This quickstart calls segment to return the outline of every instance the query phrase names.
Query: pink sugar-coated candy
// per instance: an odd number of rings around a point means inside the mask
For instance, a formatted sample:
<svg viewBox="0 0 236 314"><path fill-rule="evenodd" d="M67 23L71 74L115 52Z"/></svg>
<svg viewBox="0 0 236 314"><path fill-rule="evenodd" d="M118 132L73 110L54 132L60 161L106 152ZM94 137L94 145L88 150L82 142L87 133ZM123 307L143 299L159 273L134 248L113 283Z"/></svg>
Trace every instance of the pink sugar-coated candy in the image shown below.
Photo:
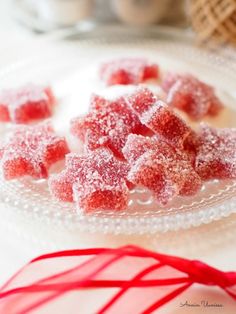
<svg viewBox="0 0 236 314"><path fill-rule="evenodd" d="M132 166L133 163L142 155L146 152L150 150L155 151L164 156L181 160L182 159L189 161L188 155L183 151L174 148L169 144L168 143L157 136L148 137L140 135L132 134L130 134L127 139L126 144L122 150L125 158L130 164Z"/></svg>
<svg viewBox="0 0 236 314"><path fill-rule="evenodd" d="M184 142L183 148L186 153L188 154L189 158L190 161L192 165L195 165L195 162L197 151L199 144L199 137L197 133L193 130L192 130L188 136L186 138Z"/></svg>
<svg viewBox="0 0 236 314"><path fill-rule="evenodd" d="M111 111L112 109L120 111L122 115L122 111L129 113L133 118L135 114L133 110L128 107L124 96L117 97L117 98L113 100L109 100L101 96L93 93L90 99L90 110L98 110L98 111L103 109L106 107L111 108ZM148 128L140 122L138 117L135 117L135 124L136 122L137 126L135 129L138 134L149 135L153 135L153 132Z"/></svg>
<svg viewBox="0 0 236 314"><path fill-rule="evenodd" d="M147 126L154 132L160 136L162 136L165 140L178 147L182 147L185 140L191 131L190 129L182 119L176 115L173 111L169 109L167 105L161 101L158 101L149 111L142 115L141 122Z"/></svg>
<svg viewBox="0 0 236 314"><path fill-rule="evenodd" d="M132 93L131 93L125 98L129 106L140 116L146 112L150 110L155 103L159 100L155 94L149 89L145 87L137 87L137 89Z"/></svg>
<svg viewBox="0 0 236 314"><path fill-rule="evenodd" d="M158 145L158 140L157 140L153 137L148 137L140 135L132 134L130 134L127 139L126 143L122 150L123 154L125 158L130 164L132 166L138 158L140 158L143 154L149 150L155 150L157 145ZM161 141L159 142L163 143L165 142Z"/></svg>
<svg viewBox="0 0 236 314"><path fill-rule="evenodd" d="M0 160L3 156L4 151L4 147L3 143L0 143Z"/></svg>
<svg viewBox="0 0 236 314"><path fill-rule="evenodd" d="M167 103L170 105L186 112L192 120L198 120L202 119L206 116L216 116L220 111L224 107L222 103L216 95L214 89L210 86L191 75L175 75L171 74L170 78L167 77L164 81L163 84L164 89L167 90L168 88Z"/></svg>
<svg viewBox="0 0 236 314"><path fill-rule="evenodd" d="M48 177L48 170L51 165L64 158L64 157L69 151L65 138L56 135L53 128L49 122L35 126L22 126L15 129L2 149L2 153L0 154L3 173L6 180L16 179L17 178L28 175L38 179Z"/></svg>
<svg viewBox="0 0 236 314"><path fill-rule="evenodd" d="M155 133L162 137L171 144L179 147L183 147L183 144L186 138L191 131L191 130L181 118L175 114L173 110L162 101L158 99L151 91L146 88L138 87L135 92L126 97L126 100L129 106L136 112L139 117L141 122L149 128Z"/></svg>
<svg viewBox="0 0 236 314"><path fill-rule="evenodd" d="M147 133L147 128L143 125L142 125L137 116L127 105L123 98L120 98L113 102L114 101L103 100L99 95L99 102L92 105L99 110L92 110L85 116L72 119L71 124L71 133L85 143L87 150L93 150L102 147L110 148L117 157L123 158L122 149L125 144L127 137L130 133L134 133L143 134Z"/></svg>
<svg viewBox="0 0 236 314"><path fill-rule="evenodd" d="M112 102L108 100L101 96L94 93L94 94L91 95L90 102L90 109L93 110L99 110L103 109L103 108L111 103Z"/></svg>
<svg viewBox="0 0 236 314"><path fill-rule="evenodd" d="M201 128L199 134L200 142L197 153L196 160L196 170L203 180L220 179L236 179L236 129L225 128L223 129L217 129L209 126L205 124L201 124Z"/></svg>
<svg viewBox="0 0 236 314"><path fill-rule="evenodd" d="M0 99L0 121L3 122L9 122L11 120L9 111L7 105L1 104L2 100ZM2 97L0 96L1 99Z"/></svg>
<svg viewBox="0 0 236 314"><path fill-rule="evenodd" d="M66 169L59 174L52 176L49 181L50 190L55 197L60 200L72 202L73 200L86 212L100 209L121 210L125 209L128 204L128 188L126 183L129 167L127 163L116 159L108 149L100 148L84 156L81 156L77 154L69 154L66 158Z"/></svg>
<svg viewBox="0 0 236 314"><path fill-rule="evenodd" d="M5 122L24 123L28 123L35 120L48 118L52 115L52 111L55 103L55 98L52 91L50 87L43 87L30 84L20 88L9 90L2 91L0 95L0 121Z"/></svg>
<svg viewBox="0 0 236 314"><path fill-rule="evenodd" d="M50 176L49 181L49 186L51 194L53 194L58 200L66 202L73 202L73 186L81 172L81 168L83 164L83 160L84 160L82 156L74 153L71 153L66 155L65 168L61 173Z"/></svg>
<svg viewBox="0 0 236 314"><path fill-rule="evenodd" d="M177 73L173 72L167 72L162 79L161 86L163 90L167 93L168 93L171 87L175 84L177 80L181 78L181 75Z"/></svg>
<svg viewBox="0 0 236 314"><path fill-rule="evenodd" d="M156 155L156 152L148 151L140 156L137 160L131 169L128 175L128 179L138 185L143 186L152 191L156 199L163 205L167 204L177 193L177 189L175 185L167 179L165 172L165 168L163 164L162 165Z"/></svg>
<svg viewBox="0 0 236 314"><path fill-rule="evenodd" d="M141 184L154 192L155 195L159 202L163 204L167 203L174 195L182 195L184 196L193 195L197 193L201 187L201 180L198 174L194 170L190 162L189 157L185 152L173 147L158 137L150 138L132 134L128 138L125 146L123 149L124 156L130 164L131 168L128 177L129 180L135 184Z"/></svg>
<svg viewBox="0 0 236 314"><path fill-rule="evenodd" d="M98 210L113 210L118 211L127 209L128 203L128 189L125 183L113 183L111 185L104 183L98 182L94 182L93 186L87 183L83 186L78 182L76 182L73 188L74 192L74 195L78 208L82 208L86 212L90 212Z"/></svg>
<svg viewBox="0 0 236 314"><path fill-rule="evenodd" d="M199 177L189 165L185 165L180 162L176 162L175 160L163 161L155 151L148 151L142 155L137 160L134 165L131 169L128 175L128 180L136 184L142 185L147 188L153 192L155 197L163 206L173 199L173 197L178 195L185 196L190 196L196 194L199 190L201 186L201 181Z"/></svg>
<svg viewBox="0 0 236 314"><path fill-rule="evenodd" d="M124 85L131 84L138 84L150 79L158 79L159 75L159 69L157 65L149 62L148 60L140 58L123 58L107 62L102 65L100 69L100 78L108 85L115 85L120 84Z"/></svg>

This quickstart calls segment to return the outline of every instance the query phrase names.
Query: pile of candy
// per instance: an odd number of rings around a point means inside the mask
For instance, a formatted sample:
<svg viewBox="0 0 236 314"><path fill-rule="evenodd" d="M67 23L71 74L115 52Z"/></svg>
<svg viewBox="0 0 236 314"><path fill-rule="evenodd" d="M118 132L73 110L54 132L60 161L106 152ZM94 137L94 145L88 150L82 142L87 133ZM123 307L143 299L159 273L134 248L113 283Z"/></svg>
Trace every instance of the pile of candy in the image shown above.
<svg viewBox="0 0 236 314"><path fill-rule="evenodd" d="M161 205L165 205L176 196L193 196L200 190L204 181L215 179L236 179L236 129L215 129L202 122L198 131L194 131L173 109L177 108L183 110L192 120L200 120L207 116L216 116L223 107L213 88L189 74L184 75L169 73L159 82L166 94L166 99L153 93L150 89L139 84L150 79L159 79L159 67L143 59L123 59L102 64L99 77L108 85L121 84L135 84L132 90L112 100L93 94L90 101L89 112L85 115L74 118L71 122L71 134L83 142L84 154L70 153L65 138L57 136L49 123L43 123L32 126L20 126L16 128L0 149L0 158L4 176L7 180L27 175L37 178L47 178L50 166L65 157L65 168L61 173L51 175L48 181L51 194L60 201L74 202L86 212L97 210L123 210L127 208L129 199L129 190L140 185L150 190ZM0 120L25 123L35 119L48 117L55 102L53 94L49 88L44 89L33 86L19 91L3 93L0 99Z"/></svg>

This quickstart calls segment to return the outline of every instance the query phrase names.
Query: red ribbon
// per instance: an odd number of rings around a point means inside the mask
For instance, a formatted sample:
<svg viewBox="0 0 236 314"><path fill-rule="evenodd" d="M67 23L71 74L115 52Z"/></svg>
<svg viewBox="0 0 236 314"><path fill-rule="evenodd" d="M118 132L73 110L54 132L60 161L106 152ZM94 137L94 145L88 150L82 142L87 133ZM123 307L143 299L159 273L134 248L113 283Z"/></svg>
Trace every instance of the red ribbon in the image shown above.
<svg viewBox="0 0 236 314"><path fill-rule="evenodd" d="M115 249L100 248L57 252L41 256L33 260L14 275L0 290L0 313L25 314L55 301L69 293L76 291L77 293L85 289L107 289L116 288L116 293L99 308L96 313L131 313L130 309L135 313L151 313L175 298L195 283L211 286L217 286L222 289L236 301L236 272L223 272L202 262L165 255L150 251L134 246L127 246ZM138 311L134 311L136 304Z"/></svg>

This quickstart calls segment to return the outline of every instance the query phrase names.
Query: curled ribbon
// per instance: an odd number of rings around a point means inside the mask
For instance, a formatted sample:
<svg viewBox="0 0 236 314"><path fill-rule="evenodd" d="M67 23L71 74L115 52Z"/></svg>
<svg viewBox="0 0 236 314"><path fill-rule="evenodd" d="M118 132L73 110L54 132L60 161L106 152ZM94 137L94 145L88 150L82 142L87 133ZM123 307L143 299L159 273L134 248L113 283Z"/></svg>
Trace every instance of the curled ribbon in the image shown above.
<svg viewBox="0 0 236 314"><path fill-rule="evenodd" d="M236 272L223 272L202 262L161 254L134 246L126 246L117 249L99 248L64 251L43 255L33 260L16 273L0 290L0 313L9 314L26 314L55 301L72 292L78 293L86 289L115 289L115 293L98 309L96 309L96 313L151 313L175 298L196 283L211 286L217 286L222 289L236 301ZM79 295L77 301L79 306Z"/></svg>

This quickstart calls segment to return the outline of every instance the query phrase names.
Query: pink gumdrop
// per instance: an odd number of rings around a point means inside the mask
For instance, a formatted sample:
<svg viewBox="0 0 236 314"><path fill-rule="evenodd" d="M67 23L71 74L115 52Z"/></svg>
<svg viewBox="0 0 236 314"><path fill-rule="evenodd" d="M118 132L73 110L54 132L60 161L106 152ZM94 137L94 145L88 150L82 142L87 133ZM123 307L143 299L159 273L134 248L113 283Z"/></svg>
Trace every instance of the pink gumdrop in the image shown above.
<svg viewBox="0 0 236 314"><path fill-rule="evenodd" d="M209 126L205 124L202 124L199 134L199 144L197 152L195 167L197 172L203 180L220 179L236 179L236 129L231 129L227 128L223 129L217 129Z"/></svg>
<svg viewBox="0 0 236 314"><path fill-rule="evenodd" d="M93 98L94 106L100 109L90 111L87 115L73 119L71 122L71 133L85 143L86 148L89 150L93 150L102 147L110 148L117 157L123 158L122 149L125 144L127 138L130 133L134 133L143 134L147 132L147 128L140 122L137 116L127 105L122 97L114 101L103 100L100 96L97 103L95 98Z"/></svg>
<svg viewBox="0 0 236 314"><path fill-rule="evenodd" d="M182 75L172 72L167 72L164 76L161 83L161 86L165 92L169 92L170 89L176 82L181 76Z"/></svg>
<svg viewBox="0 0 236 314"><path fill-rule="evenodd" d="M137 160L129 172L128 179L135 184L143 186L152 191L156 199L163 205L167 204L177 193L177 189L173 183L168 180L165 174L165 167L160 162L158 158L156 158L156 153L152 151L148 151L140 156Z"/></svg>
<svg viewBox="0 0 236 314"><path fill-rule="evenodd" d="M194 131L192 130L188 136L186 138L184 142L183 148L184 150L188 155L192 165L196 164L195 163L195 162L197 151L199 144L199 138L198 134Z"/></svg>
<svg viewBox="0 0 236 314"><path fill-rule="evenodd" d="M149 89L145 87L138 87L134 92L129 94L126 98L126 100L129 106L136 112L138 116L143 116L141 115L148 111L152 108L152 107L158 100L157 96Z"/></svg>
<svg viewBox="0 0 236 314"><path fill-rule="evenodd" d="M127 176L129 169L129 165L125 162L116 159L108 149L100 148L84 156L82 156L75 154L69 154L66 159L66 169L59 174L52 176L49 181L50 190L56 198L62 201L76 201L76 202L80 208L87 212L100 209L121 210L125 209L127 207L128 197Z"/></svg>
<svg viewBox="0 0 236 314"><path fill-rule="evenodd" d="M4 146L3 145L1 156L1 164L6 181L28 175L37 178L46 178L48 175L48 170L51 165L64 158L64 157L69 151L65 138L57 136L49 123L47 123L34 126L24 126L16 128L12 133Z"/></svg>
<svg viewBox="0 0 236 314"><path fill-rule="evenodd" d="M91 95L90 102L90 109L93 110L100 110L104 108L105 106L110 104L111 102L103 97L94 93L94 94Z"/></svg>
<svg viewBox="0 0 236 314"><path fill-rule="evenodd" d="M76 181L81 172L81 166L83 161L83 157L79 155L74 153L71 153L67 155L66 156L65 168L61 173L50 176L49 181L49 187L51 192L58 200L66 202L73 202L73 185Z"/></svg>
<svg viewBox="0 0 236 314"><path fill-rule="evenodd" d="M147 151L150 150L155 150L156 146L157 146L157 142L154 137L146 137L141 135L131 134L130 134L127 139L125 146L124 146L122 151L125 158L130 164L131 165L141 156Z"/></svg>
<svg viewBox="0 0 236 314"><path fill-rule="evenodd" d="M123 149L124 156L130 164L131 168L129 174L128 179L135 184L141 184L154 192L158 200L162 203L168 202L174 195L182 195L187 196L196 194L199 190L201 186L201 180L199 176L195 171L186 152L173 147L166 142L156 136L151 138L133 134L128 137L125 147ZM173 194L165 194L161 195L162 187L165 192L165 181L167 182L168 192ZM147 172L149 175L149 180L145 178ZM157 193L158 187L161 190ZM154 169L152 175L151 175L152 169Z"/></svg>
<svg viewBox="0 0 236 314"><path fill-rule="evenodd" d="M216 95L214 89L209 85L199 80L195 77L191 75L187 74L183 75L173 75L169 74L172 76L168 78L162 83L167 92L167 103L171 106L175 107L185 112L193 120L198 120L202 119L206 116L214 116L218 114L223 107L222 103Z"/></svg>
<svg viewBox="0 0 236 314"><path fill-rule="evenodd" d="M9 111L6 105L0 103L0 121L3 122L10 122L11 118L10 117Z"/></svg>
<svg viewBox="0 0 236 314"><path fill-rule="evenodd" d="M124 59L119 59L107 62L102 65L100 69L100 78L108 85L112 85L121 84L125 85L130 84L138 84L143 82L149 79L158 79L159 75L159 69L157 65L149 62L145 59L137 58L122 58Z"/></svg>
<svg viewBox="0 0 236 314"><path fill-rule="evenodd" d="M55 102L55 97L50 87L43 87L30 84L20 88L2 91L0 95L0 121L6 122L10 121L16 123L28 123L35 120L44 119L50 117L52 113Z"/></svg>
<svg viewBox="0 0 236 314"><path fill-rule="evenodd" d="M183 144L186 138L191 131L191 130L181 118L175 114L173 110L160 100L149 90L147 88L139 87L135 92L126 97L126 100L130 107L136 112L139 117L141 122L149 128L155 133L162 137L167 141L173 145L177 145L179 147L183 147Z"/></svg>

